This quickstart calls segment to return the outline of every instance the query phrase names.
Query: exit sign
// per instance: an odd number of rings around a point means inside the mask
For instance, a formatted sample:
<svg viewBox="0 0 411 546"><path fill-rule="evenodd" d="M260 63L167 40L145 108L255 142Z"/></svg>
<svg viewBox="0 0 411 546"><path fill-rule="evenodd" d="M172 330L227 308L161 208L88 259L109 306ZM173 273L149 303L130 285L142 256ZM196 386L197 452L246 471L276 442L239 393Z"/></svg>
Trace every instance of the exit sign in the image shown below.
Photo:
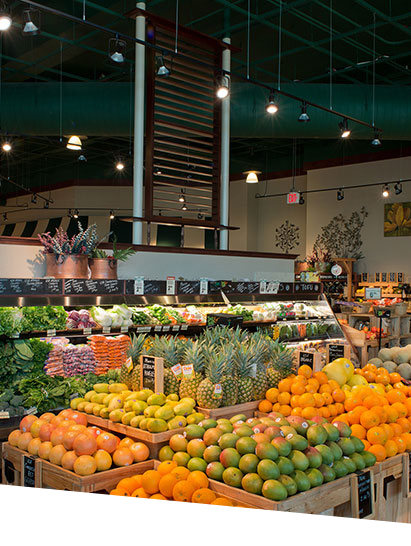
<svg viewBox="0 0 411 546"><path fill-rule="evenodd" d="M298 192L291 192L287 194L287 204L298 204L300 201L300 193Z"/></svg>

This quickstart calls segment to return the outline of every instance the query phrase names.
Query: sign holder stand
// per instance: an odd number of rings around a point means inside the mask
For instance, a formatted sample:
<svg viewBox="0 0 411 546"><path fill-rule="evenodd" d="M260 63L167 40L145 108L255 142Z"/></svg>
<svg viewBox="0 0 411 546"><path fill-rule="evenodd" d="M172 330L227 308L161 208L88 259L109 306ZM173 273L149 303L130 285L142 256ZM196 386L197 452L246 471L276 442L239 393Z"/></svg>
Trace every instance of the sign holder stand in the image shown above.
<svg viewBox="0 0 411 546"><path fill-rule="evenodd" d="M154 392L159 393L164 391L164 359L147 355L143 355L140 357L141 383L141 389L148 388Z"/></svg>

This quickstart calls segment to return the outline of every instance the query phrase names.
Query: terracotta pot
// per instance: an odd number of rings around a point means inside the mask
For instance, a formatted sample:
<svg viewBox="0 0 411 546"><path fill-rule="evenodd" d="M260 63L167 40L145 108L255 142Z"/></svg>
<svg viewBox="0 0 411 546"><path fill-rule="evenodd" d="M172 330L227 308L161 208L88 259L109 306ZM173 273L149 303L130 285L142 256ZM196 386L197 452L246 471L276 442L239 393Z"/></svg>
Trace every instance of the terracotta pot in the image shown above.
<svg viewBox="0 0 411 546"><path fill-rule="evenodd" d="M295 274L298 274L304 271L307 271L308 267L308 263L306 262L296 262L294 263L295 269Z"/></svg>
<svg viewBox="0 0 411 546"><path fill-rule="evenodd" d="M68 254L64 255L58 255L49 253L51 254L46 254L46 276L58 278L77 278L86 279L90 278L90 271L88 265L88 255L72 255Z"/></svg>
<svg viewBox="0 0 411 546"><path fill-rule="evenodd" d="M91 272L91 278L96 279L117 279L117 260L112 258L89 258L89 265Z"/></svg>

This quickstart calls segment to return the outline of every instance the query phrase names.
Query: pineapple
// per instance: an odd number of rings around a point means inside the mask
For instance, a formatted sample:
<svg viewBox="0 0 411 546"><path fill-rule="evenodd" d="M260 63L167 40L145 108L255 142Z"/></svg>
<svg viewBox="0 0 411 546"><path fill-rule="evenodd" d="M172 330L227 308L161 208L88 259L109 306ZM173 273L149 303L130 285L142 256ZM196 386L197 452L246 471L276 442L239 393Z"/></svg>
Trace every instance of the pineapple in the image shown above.
<svg viewBox="0 0 411 546"><path fill-rule="evenodd" d="M175 377L175 376L171 369L175 365L181 363L184 350L184 345L178 338L170 336L169 338L163 337L155 336L153 344L150 351L154 356L164 358L164 393L167 397L170 394L179 393L180 378Z"/></svg>
<svg viewBox="0 0 411 546"><path fill-rule="evenodd" d="M237 403L238 390L237 381L234 374L234 364L232 351L231 347L226 347L222 353L225 361L222 380L221 381L223 396L221 403L221 407L231 406Z"/></svg>
<svg viewBox="0 0 411 546"><path fill-rule="evenodd" d="M250 347L240 343L235 349L234 356L238 388L237 404L242 404L253 400L254 382L253 377L255 374L256 358Z"/></svg>
<svg viewBox="0 0 411 546"><path fill-rule="evenodd" d="M127 357L132 357L133 369L129 373L126 362L121 366L119 374L119 382L126 384L129 389L138 390L140 389L140 365L139 358L143 351L146 336L141 334L138 336L131 334L129 347L127 351Z"/></svg>
<svg viewBox="0 0 411 546"><path fill-rule="evenodd" d="M250 348L251 348L256 360L256 372L253 385L253 396L254 400L259 400L264 398L268 387L267 378L267 369L265 364L267 357L267 339L265 335L257 331L252 337L250 341Z"/></svg>
<svg viewBox="0 0 411 546"><path fill-rule="evenodd" d="M277 341L270 341L268 347L267 376L268 388L276 387L280 381L288 376L295 371L293 357L294 350L288 347L284 344Z"/></svg>
<svg viewBox="0 0 411 546"><path fill-rule="evenodd" d="M206 367L206 378L201 381L198 387L196 396L198 405L203 408L214 409L220 407L222 399L221 395L215 393L216 384L221 384L222 377L224 369L224 355L215 351L209 354L208 363Z"/></svg>
<svg viewBox="0 0 411 546"><path fill-rule="evenodd" d="M185 344L183 360L183 365L193 365L193 374L191 378L185 378L183 374L179 388L179 394L180 398L189 397L195 400L198 387L203 378L202 372L205 362L205 358L203 342L199 340L195 341L189 340Z"/></svg>

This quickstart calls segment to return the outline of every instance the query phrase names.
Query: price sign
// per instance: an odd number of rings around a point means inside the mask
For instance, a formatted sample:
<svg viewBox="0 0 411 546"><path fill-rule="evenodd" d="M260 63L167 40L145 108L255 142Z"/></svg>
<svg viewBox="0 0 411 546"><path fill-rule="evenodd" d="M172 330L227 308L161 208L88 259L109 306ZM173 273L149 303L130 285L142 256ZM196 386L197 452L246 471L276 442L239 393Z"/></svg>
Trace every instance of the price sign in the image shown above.
<svg viewBox="0 0 411 546"><path fill-rule="evenodd" d="M187 324L183 324L182 326L181 324L181 329L182 331L186 331L188 330L188 326Z"/></svg>
<svg viewBox="0 0 411 546"><path fill-rule="evenodd" d="M308 366L315 372L321 370L322 364L321 358L321 354L317 352L301 351L297 351L297 363L298 367L304 365Z"/></svg>
<svg viewBox="0 0 411 546"><path fill-rule="evenodd" d="M260 282L260 294L266 294L267 292L267 281L263 280L261 281Z"/></svg>
<svg viewBox="0 0 411 546"><path fill-rule="evenodd" d="M144 277L137 277L134 282L134 294L137 295L144 295Z"/></svg>
<svg viewBox="0 0 411 546"><path fill-rule="evenodd" d="M22 485L25 487L36 487L36 466L34 457L23 455L23 470L22 481L23 481Z"/></svg>
<svg viewBox="0 0 411 546"><path fill-rule="evenodd" d="M164 383L163 378L163 359L146 355L142 355L140 358L141 374L141 389L146 388L150 389L155 392L163 392Z"/></svg>
<svg viewBox="0 0 411 546"><path fill-rule="evenodd" d="M279 282L277 281L268 281L266 284L266 293L269 294L277 294L279 289Z"/></svg>
<svg viewBox="0 0 411 546"><path fill-rule="evenodd" d="M374 315L378 318L390 318L391 316L391 310L389 309L383 308L379 308L375 307L374 310Z"/></svg>
<svg viewBox="0 0 411 546"><path fill-rule="evenodd" d="M158 325L154 327L154 332L161 332L162 328L162 326L160 325Z"/></svg>
<svg viewBox="0 0 411 546"><path fill-rule="evenodd" d="M84 328L83 330L83 334L86 335L91 335L92 333L92 328Z"/></svg>
<svg viewBox="0 0 411 546"><path fill-rule="evenodd" d="M358 513L358 518L363 519L368 518L373 515L374 510L373 493L373 483L372 472L370 470L363 472L357 472L356 480L355 503L357 505Z"/></svg>
<svg viewBox="0 0 411 546"><path fill-rule="evenodd" d="M49 329L51 330L47 330L47 337L52 337L56 336L56 330L54 329Z"/></svg>
<svg viewBox="0 0 411 546"><path fill-rule="evenodd" d="M176 291L176 281L175 277L167 277L166 284L166 295L175 295Z"/></svg>
<svg viewBox="0 0 411 546"><path fill-rule="evenodd" d="M123 326L120 328L120 332L123 333L127 333L129 329L129 327L127 326Z"/></svg>
<svg viewBox="0 0 411 546"><path fill-rule="evenodd" d="M327 344L326 351L326 360L327 364L339 358L345 358L350 359L350 347L343 343L331 343Z"/></svg>
<svg viewBox="0 0 411 546"><path fill-rule="evenodd" d="M373 287L366 287L365 290L365 299L368 300L381 299L381 291L382 291L381 287L377 288Z"/></svg>
<svg viewBox="0 0 411 546"><path fill-rule="evenodd" d="M170 331L170 326L166 325L165 325L163 326L162 327L162 331L164 332L166 332Z"/></svg>
<svg viewBox="0 0 411 546"><path fill-rule="evenodd" d="M137 333L149 333L151 330L151 326L144 326L142 327L137 327L136 329Z"/></svg>
<svg viewBox="0 0 411 546"><path fill-rule="evenodd" d="M299 204L300 200L300 193L298 192L289 192L287 195L287 204Z"/></svg>
<svg viewBox="0 0 411 546"><path fill-rule="evenodd" d="M172 327L172 331L175 332L180 330L180 325L173 325Z"/></svg>
<svg viewBox="0 0 411 546"><path fill-rule="evenodd" d="M208 280L204 279L201 279L200 282L200 295L207 295L208 293Z"/></svg>

